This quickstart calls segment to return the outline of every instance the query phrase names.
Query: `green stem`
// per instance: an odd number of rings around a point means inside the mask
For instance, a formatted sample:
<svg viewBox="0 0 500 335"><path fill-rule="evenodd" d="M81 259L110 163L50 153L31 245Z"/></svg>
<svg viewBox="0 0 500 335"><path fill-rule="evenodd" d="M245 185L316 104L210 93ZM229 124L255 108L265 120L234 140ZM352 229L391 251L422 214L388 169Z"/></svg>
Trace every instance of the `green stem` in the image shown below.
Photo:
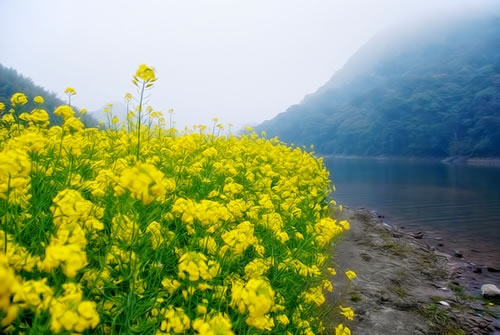
<svg viewBox="0 0 500 335"><path fill-rule="evenodd" d="M127 133L131 132L130 131L130 121L128 117L129 111L129 101L127 101L126 110L126 115L127 129Z"/></svg>
<svg viewBox="0 0 500 335"><path fill-rule="evenodd" d="M56 168L58 164L61 157L63 145L63 139L65 134L64 127L62 127L61 138L60 142L60 146L57 158L54 164L54 166L52 176L54 176Z"/></svg>
<svg viewBox="0 0 500 335"><path fill-rule="evenodd" d="M137 135L137 156L136 154L137 160L139 160L140 150L140 140L141 122L142 106L143 96L145 88L146 83L147 82L143 81L142 86L140 98L138 116Z"/></svg>

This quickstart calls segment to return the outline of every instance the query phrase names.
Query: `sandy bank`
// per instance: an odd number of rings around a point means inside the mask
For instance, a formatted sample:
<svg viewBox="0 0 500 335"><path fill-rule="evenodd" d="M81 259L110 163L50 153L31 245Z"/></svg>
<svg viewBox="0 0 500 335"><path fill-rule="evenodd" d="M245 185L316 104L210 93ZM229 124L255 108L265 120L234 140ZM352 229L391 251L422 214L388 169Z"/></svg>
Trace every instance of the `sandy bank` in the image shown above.
<svg viewBox="0 0 500 335"><path fill-rule="evenodd" d="M335 290L328 298L331 305L336 306L341 301L355 309L356 319L349 324L354 334L372 334L377 335L400 334L500 334L499 309L498 302L487 301L480 296L472 294L464 288L468 286L467 268L468 264L463 261L458 261L449 255L438 251L426 243L417 235L402 231L386 224L370 211L346 209L343 216L351 222L351 228L335 246L333 260L339 270L354 269L359 275L350 285L340 272L334 279ZM342 321L331 319L332 323Z"/></svg>

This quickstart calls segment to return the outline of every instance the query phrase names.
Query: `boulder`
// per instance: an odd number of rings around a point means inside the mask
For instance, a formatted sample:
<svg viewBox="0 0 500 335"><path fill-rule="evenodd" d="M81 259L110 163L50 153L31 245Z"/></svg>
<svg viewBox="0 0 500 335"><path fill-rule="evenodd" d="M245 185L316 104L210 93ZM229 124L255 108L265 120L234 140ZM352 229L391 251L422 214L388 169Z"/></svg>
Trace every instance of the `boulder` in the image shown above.
<svg viewBox="0 0 500 335"><path fill-rule="evenodd" d="M486 284L481 286L481 293L483 297L500 297L500 289L496 286L492 284Z"/></svg>
<svg viewBox="0 0 500 335"><path fill-rule="evenodd" d="M411 236L416 239L422 239L424 235L422 232L415 232L417 233L412 233Z"/></svg>

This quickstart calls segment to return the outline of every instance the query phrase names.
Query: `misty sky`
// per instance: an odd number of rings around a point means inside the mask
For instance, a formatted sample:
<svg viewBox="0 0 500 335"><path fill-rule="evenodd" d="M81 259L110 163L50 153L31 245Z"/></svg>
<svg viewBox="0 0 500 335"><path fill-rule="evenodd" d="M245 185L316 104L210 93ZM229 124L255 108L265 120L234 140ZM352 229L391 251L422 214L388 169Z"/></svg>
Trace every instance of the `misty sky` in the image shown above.
<svg viewBox="0 0 500 335"><path fill-rule="evenodd" d="M236 126L258 123L286 110L290 105L300 102L305 95L314 91L327 81L367 39L388 26L421 17L459 11L474 12L494 3L475 0L410 1L396 0L381 1L359 0L352 1L314 0L202 0L198 1L182 0L113 1L109 0L53 1L0 0L0 63L12 67L33 79L35 83L61 95L67 85L74 87L78 93L72 101L78 107L93 110L113 101L122 101L126 92L136 93L131 79L139 64L144 63L155 67L159 79L152 92L151 103L155 109L165 111L174 107L179 126L203 123L208 124L213 116Z"/></svg>

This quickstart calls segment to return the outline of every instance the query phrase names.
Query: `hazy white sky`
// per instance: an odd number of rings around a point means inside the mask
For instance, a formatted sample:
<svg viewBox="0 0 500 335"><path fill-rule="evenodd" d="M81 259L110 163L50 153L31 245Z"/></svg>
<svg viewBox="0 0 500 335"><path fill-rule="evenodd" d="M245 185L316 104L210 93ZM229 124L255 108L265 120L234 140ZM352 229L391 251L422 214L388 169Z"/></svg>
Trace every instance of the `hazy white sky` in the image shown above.
<svg viewBox="0 0 500 335"><path fill-rule="evenodd" d="M126 92L135 93L131 79L139 64L143 63L156 67L159 79L152 92L151 103L155 109L165 111L174 107L179 126L203 123L207 125L212 117L219 117L223 122L238 125L259 123L276 115L325 83L367 39L390 24L399 23L419 17L459 10L473 11L495 1L465 0L417 1L392 0L382 1L360 0L341 1L327 0L143 0L139 1L83 0L78 1L0 0L0 63L14 68L33 79L35 83L61 95L67 85L74 87L78 93L71 102L81 108L96 109L109 102L122 101Z"/></svg>

